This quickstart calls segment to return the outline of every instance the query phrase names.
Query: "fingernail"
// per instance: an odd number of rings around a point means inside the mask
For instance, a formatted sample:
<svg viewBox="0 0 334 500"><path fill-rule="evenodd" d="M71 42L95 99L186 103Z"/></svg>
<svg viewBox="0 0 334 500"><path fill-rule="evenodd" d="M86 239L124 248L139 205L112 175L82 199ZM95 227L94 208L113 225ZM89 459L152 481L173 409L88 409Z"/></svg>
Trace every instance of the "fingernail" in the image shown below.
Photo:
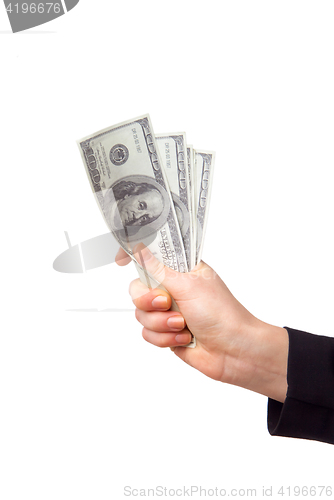
<svg viewBox="0 0 334 500"><path fill-rule="evenodd" d="M167 297L162 296L158 296L154 298L152 302L152 306L157 309L168 309L168 302Z"/></svg>
<svg viewBox="0 0 334 500"><path fill-rule="evenodd" d="M183 317L181 316L176 316L176 315L171 317L167 320L167 324L169 328L176 330L182 330L185 326L185 322Z"/></svg>
<svg viewBox="0 0 334 500"><path fill-rule="evenodd" d="M182 334L176 335L175 337L175 341L181 344L185 344L187 343L187 339L185 334L184 333Z"/></svg>

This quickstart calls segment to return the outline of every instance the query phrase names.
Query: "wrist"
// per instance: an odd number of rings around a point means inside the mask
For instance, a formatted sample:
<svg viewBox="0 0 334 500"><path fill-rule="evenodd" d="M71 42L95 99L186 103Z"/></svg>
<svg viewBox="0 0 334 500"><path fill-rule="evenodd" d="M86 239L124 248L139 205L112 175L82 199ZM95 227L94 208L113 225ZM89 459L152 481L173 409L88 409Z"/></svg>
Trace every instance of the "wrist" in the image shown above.
<svg viewBox="0 0 334 500"><path fill-rule="evenodd" d="M284 402L287 390L287 364L289 343L288 332L283 328L274 326L253 318L255 320L245 325L243 334L240 334L239 353L231 356L229 365L235 368L231 370L229 378L227 373L226 382L231 383L264 395L277 401Z"/></svg>
<svg viewBox="0 0 334 500"><path fill-rule="evenodd" d="M262 357L259 358L259 370L262 374L262 379L259 384L258 391L266 396L281 402L285 401L288 386L287 383L287 368L288 362L289 340L288 332L283 328L268 324L260 321L259 334L262 344Z"/></svg>

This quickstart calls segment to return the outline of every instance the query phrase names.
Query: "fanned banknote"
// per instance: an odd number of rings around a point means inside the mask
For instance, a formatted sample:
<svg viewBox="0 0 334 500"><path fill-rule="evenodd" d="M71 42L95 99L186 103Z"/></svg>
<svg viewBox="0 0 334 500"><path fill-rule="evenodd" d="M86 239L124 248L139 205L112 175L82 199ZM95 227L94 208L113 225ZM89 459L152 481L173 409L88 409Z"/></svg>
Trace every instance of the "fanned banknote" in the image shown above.
<svg viewBox="0 0 334 500"><path fill-rule="evenodd" d="M133 251L134 246L141 243L148 247L159 261L178 272L186 272L194 267L201 259L205 231L208 218L208 209L211 191L214 160L214 153L194 149L186 143L185 133L162 134L155 137L149 115L144 115L139 117L102 130L80 140L78 144L88 177L97 202L109 229L120 245L133 259L136 265L141 281L151 288L159 287L164 290L163 286L147 273L145 266L134 258ZM193 338L188 347L195 347L197 339ZM178 310L176 303L172 298L172 310Z"/></svg>
<svg viewBox="0 0 334 500"><path fill-rule="evenodd" d="M160 154L161 160L164 168L174 204L181 232L187 261L188 269L191 270L193 260L192 253L193 249L192 230L192 213L191 194L189 184L186 137L185 133L174 133L170 134L159 134L155 136Z"/></svg>
<svg viewBox="0 0 334 500"><path fill-rule="evenodd" d="M125 251L131 255L135 244L142 243L148 247L155 257L167 266L179 272L184 272L188 270L182 239L173 202L159 155L149 115L139 117L105 129L82 139L78 143L89 180L97 201L108 227Z"/></svg>
<svg viewBox="0 0 334 500"><path fill-rule="evenodd" d="M187 145L187 161L188 171L189 187L190 195L191 217L191 262L190 269L194 268L196 264L196 242L197 238L196 234L196 221L195 188L195 181L194 158L194 151L192 145Z"/></svg>
<svg viewBox="0 0 334 500"><path fill-rule="evenodd" d="M196 223L195 221L196 241L196 264L200 262L204 243L205 230L207 225L212 184L213 176L213 172L215 156L214 152L194 150L195 154L195 174L196 178L195 199Z"/></svg>

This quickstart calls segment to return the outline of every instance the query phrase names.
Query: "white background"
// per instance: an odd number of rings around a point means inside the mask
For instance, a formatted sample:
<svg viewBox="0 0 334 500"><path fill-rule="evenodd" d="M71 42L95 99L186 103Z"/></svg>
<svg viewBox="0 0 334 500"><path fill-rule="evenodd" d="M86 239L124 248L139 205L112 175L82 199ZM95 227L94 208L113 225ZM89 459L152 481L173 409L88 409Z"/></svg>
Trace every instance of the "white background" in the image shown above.
<svg viewBox="0 0 334 500"><path fill-rule="evenodd" d="M2 299L0 353L0 500L106 499L123 498L123 488L176 487L196 485L208 488L257 488L260 497L263 487L333 485L333 446L323 443L269 436L266 426L266 397L212 381L181 362L169 349L162 350L145 343L133 312L98 313L70 312L66 309L134 308L128 294L128 283L137 277L134 267L119 268L114 264L81 275L56 273L52 267L54 259L67 248L64 231L68 232L73 245L107 231L91 191L75 141L90 133L149 111L156 133L186 130L189 142L200 148L216 150L215 178L203 258L217 271L237 298L257 317L272 324L333 336L333 243L334 13L333 2L285 1L125 1L81 0L77 7L57 20L24 33L12 34L4 8L0 7L1 81L1 271Z"/></svg>

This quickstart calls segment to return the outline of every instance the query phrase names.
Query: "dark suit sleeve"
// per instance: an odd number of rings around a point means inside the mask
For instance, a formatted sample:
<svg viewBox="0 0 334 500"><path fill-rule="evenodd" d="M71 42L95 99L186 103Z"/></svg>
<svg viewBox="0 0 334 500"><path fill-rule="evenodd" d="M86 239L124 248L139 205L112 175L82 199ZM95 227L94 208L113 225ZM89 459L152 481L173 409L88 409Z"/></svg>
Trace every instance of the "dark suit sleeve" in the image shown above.
<svg viewBox="0 0 334 500"><path fill-rule="evenodd" d="M334 444L334 338L317 335L284 327L288 331L289 337L288 371L287 375L288 389L286 399L284 403L268 399L268 430L271 435L309 439Z"/></svg>

